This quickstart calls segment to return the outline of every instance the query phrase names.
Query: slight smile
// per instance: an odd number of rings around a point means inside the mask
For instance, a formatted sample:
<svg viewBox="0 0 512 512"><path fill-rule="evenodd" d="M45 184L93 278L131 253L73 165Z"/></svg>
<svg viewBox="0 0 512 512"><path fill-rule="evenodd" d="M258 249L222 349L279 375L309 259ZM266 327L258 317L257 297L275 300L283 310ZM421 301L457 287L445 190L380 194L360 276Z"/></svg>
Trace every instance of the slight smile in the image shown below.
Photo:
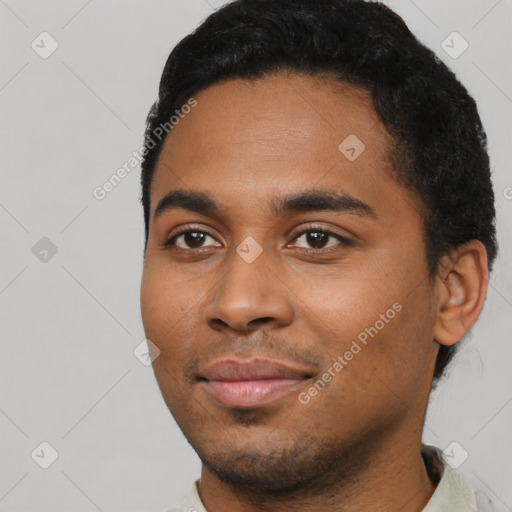
<svg viewBox="0 0 512 512"><path fill-rule="evenodd" d="M298 389L311 377L311 372L306 369L292 366L282 362L265 358L252 358L247 360L231 359L226 359L210 365L201 372L198 379L203 385L205 390L221 405L233 408L244 408L249 409L268 405Z"/></svg>

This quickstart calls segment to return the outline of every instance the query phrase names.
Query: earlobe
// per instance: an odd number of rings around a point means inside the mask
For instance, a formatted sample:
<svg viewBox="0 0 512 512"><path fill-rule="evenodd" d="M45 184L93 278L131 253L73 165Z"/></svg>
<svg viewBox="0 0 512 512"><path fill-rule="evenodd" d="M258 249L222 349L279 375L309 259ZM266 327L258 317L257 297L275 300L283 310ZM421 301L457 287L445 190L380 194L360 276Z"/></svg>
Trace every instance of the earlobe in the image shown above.
<svg viewBox="0 0 512 512"><path fill-rule="evenodd" d="M436 278L437 296L437 318L434 333L434 339L441 345L453 345L462 339L467 332L476 321L482 309L487 291L488 281L487 252L481 241L472 240L450 251L440 261L438 274Z"/></svg>

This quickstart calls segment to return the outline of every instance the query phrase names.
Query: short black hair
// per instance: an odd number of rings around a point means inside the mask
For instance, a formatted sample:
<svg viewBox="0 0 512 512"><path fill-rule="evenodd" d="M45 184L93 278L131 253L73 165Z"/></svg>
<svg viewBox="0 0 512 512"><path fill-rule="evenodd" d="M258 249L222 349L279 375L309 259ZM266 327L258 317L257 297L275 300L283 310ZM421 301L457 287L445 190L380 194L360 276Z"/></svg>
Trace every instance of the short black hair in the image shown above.
<svg viewBox="0 0 512 512"><path fill-rule="evenodd" d="M416 194L425 211L424 219L426 254L430 279L435 278L440 257L450 249L473 239L480 240L486 248L490 272L497 252L494 200L486 137L475 102L450 69L429 49L419 42L399 16L381 2L361 0L236 0L226 4L209 16L197 29L180 41L168 57L161 77L158 99L152 106L147 117L141 179L146 241L144 251L147 246L150 216L150 185L165 137L153 137L159 126L169 126L169 118L195 94L213 84L234 78L257 79L275 73L292 72L312 76L328 74L342 82L361 87L371 93L375 110L394 142L391 154L397 181ZM434 386L455 353L454 346L440 346L434 372Z"/></svg>

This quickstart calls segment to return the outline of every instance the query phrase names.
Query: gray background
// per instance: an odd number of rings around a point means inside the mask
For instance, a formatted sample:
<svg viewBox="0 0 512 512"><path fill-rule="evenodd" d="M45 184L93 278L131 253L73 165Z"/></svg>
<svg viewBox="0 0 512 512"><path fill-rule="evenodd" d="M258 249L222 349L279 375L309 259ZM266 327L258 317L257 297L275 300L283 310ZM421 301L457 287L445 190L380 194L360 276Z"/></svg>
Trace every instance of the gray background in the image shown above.
<svg viewBox="0 0 512 512"><path fill-rule="evenodd" d="M221 3L210 0L134 1L28 1L0 0L0 144L1 158L0 219L2 227L0 289L1 368L0 421L1 438L0 511L164 511L181 498L199 475L200 463L175 424L160 395L150 366L144 366L132 353L144 338L139 306L139 290L142 267L143 229L138 166L102 200L93 198L92 189L103 184L141 145L146 113L156 97L161 71L171 48ZM443 449L456 440L455 457L470 454L458 469L512 511L510 427L512 423L511 345L512 307L511 224L512 214L511 135L512 85L510 35L512 27L512 0L396 0L388 2L405 20L415 34L453 68L476 99L488 134L497 203L500 252L483 313L446 379L432 397L424 440ZM455 60L440 47L443 40L455 30L469 43L469 48ZM38 36L47 30L60 46L45 60L30 47L33 40L47 51L51 42ZM44 440L58 452L58 459L46 470L39 466L52 456ZM58 250L53 256L48 242L46 236Z"/></svg>

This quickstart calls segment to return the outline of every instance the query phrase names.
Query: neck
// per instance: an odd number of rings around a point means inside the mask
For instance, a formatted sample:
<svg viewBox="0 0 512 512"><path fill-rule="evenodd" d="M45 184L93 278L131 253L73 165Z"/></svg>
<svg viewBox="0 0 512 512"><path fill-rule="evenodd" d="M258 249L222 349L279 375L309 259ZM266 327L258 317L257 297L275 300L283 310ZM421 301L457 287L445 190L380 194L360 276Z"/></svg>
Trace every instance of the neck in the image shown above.
<svg viewBox="0 0 512 512"><path fill-rule="evenodd" d="M282 512L293 510L299 512L320 509L326 512L365 512L370 509L376 512L389 512L399 510L403 512L420 512L425 506L435 490L435 485L430 479L421 456L421 429L411 433L410 426L405 432L401 431L387 440L379 439L378 445L366 451L369 456L367 462L357 465L358 470L351 473L345 472L335 479L335 484L314 494L297 492L278 496L239 488L222 482L203 465L199 490L200 497L208 512L223 512L227 510L234 512L261 512L265 511Z"/></svg>

